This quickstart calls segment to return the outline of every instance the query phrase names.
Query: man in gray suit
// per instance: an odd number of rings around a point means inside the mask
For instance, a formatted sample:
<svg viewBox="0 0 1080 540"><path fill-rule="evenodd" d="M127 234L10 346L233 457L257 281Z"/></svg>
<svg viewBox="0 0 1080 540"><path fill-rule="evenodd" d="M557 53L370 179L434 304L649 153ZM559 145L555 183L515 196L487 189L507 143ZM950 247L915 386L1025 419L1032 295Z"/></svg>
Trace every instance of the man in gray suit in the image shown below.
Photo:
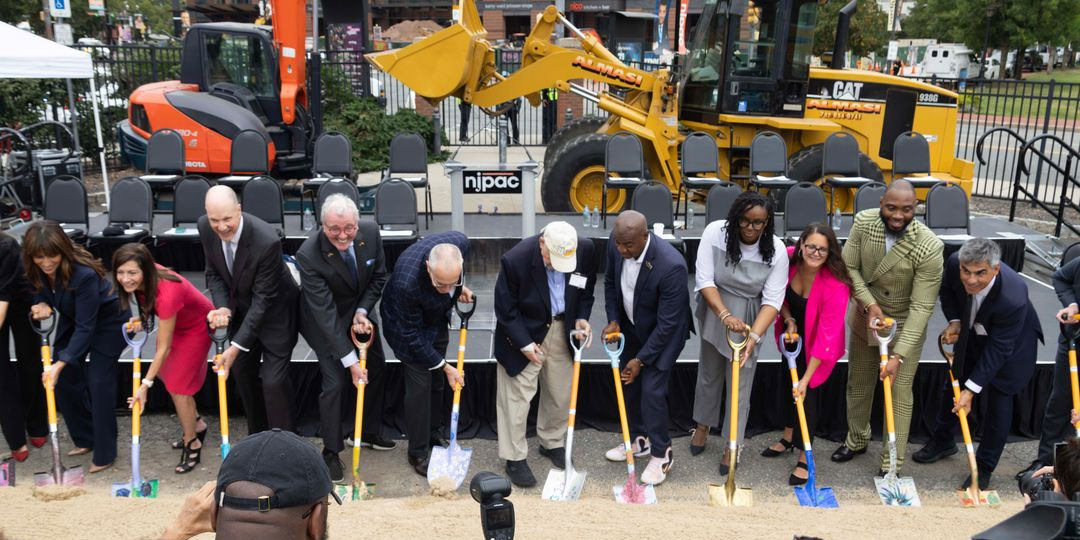
<svg viewBox="0 0 1080 540"><path fill-rule="evenodd" d="M207 192L205 203L207 214L198 221L199 238L204 251L206 282L215 308L206 316L213 329L228 327L231 341L222 358L226 371L236 367L236 387L247 415L249 434L274 428L292 431L294 426L291 410L292 387L288 374L292 351L297 341L297 308L298 288L282 259L281 241L277 230L259 218L243 212L235 193L228 186L214 186Z"/></svg>
<svg viewBox="0 0 1080 540"><path fill-rule="evenodd" d="M354 201L345 195L335 194L327 198L320 211L321 228L304 241L296 253L301 272L303 317L309 322L307 337L318 358L322 379L322 389L319 397L321 432L324 446L323 456L334 482L344 481L343 465L338 455L343 449L342 399L362 379L366 384L362 444L382 450L394 449L395 442L382 439L381 433L384 387L382 373L385 360L376 326L378 318L375 308L388 277L378 225L371 221L360 221L358 209ZM362 370L349 332L371 335L367 367Z"/></svg>

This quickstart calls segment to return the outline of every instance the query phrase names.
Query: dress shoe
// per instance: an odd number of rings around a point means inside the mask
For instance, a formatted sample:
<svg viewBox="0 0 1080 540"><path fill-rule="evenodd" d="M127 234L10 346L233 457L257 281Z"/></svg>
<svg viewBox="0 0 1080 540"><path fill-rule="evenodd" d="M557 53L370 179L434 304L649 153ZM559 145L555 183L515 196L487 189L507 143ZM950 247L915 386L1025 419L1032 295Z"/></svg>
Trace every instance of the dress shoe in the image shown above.
<svg viewBox="0 0 1080 540"><path fill-rule="evenodd" d="M430 438L429 444L432 448L437 447L449 447L449 441L441 436L434 436ZM362 441L363 444L363 438Z"/></svg>
<svg viewBox="0 0 1080 540"><path fill-rule="evenodd" d="M29 449L25 446L19 450L13 450L11 453L12 458L17 462L24 462L29 456Z"/></svg>
<svg viewBox="0 0 1080 540"><path fill-rule="evenodd" d="M67 452L67 456L71 457L83 455L90 453L92 449L90 448L75 447L71 450Z"/></svg>
<svg viewBox="0 0 1080 540"><path fill-rule="evenodd" d="M396 441L385 439L379 435L374 435L366 434L361 437L361 447L369 447L375 450L382 451L388 451L396 448Z"/></svg>
<svg viewBox="0 0 1080 540"><path fill-rule="evenodd" d="M47 437L41 436L43 437L29 437L29 441L32 446L36 448L41 448L47 441Z"/></svg>
<svg viewBox="0 0 1080 540"><path fill-rule="evenodd" d="M790 475L787 483L791 486L797 486L806 484L808 482L808 478L803 478L796 475L793 471ZM796 465L795 470L802 469L808 472L808 468L807 464L800 461Z"/></svg>
<svg viewBox="0 0 1080 540"><path fill-rule="evenodd" d="M91 463L88 471L92 474L98 473L106 470L112 467L114 463L110 463L103 465L98 465Z"/></svg>
<svg viewBox="0 0 1080 540"><path fill-rule="evenodd" d="M650 453L650 445L648 439L643 436L638 436L632 441L631 448L635 457L641 457ZM610 461L621 462L626 461L626 450L623 443L617 446L612 448L605 453L605 458Z"/></svg>
<svg viewBox="0 0 1080 540"><path fill-rule="evenodd" d="M978 470L978 488L980 491L984 491L988 490L992 473L988 471ZM965 479L963 483L960 487L961 490L967 490L971 484L971 478L970 473Z"/></svg>
<svg viewBox="0 0 1080 540"><path fill-rule="evenodd" d="M705 437L701 440L703 440L703 444L699 445L695 445L693 442L694 439L698 430L697 428L693 428L690 433L691 437L691 441L689 447L690 452L692 456L697 456L704 452L705 448L705 442L707 442L708 436L708 428L705 429Z"/></svg>
<svg viewBox="0 0 1080 540"><path fill-rule="evenodd" d="M879 471L874 475L879 478L884 478L887 474L888 471L884 469L879 469Z"/></svg>
<svg viewBox="0 0 1080 540"><path fill-rule="evenodd" d="M560 447L548 450L541 445L539 448L539 454L550 459L552 463L557 469L564 470L566 466L565 461L565 447Z"/></svg>
<svg viewBox="0 0 1080 540"><path fill-rule="evenodd" d="M420 458L410 455L408 458L408 462L415 472L423 477L427 477L427 473L429 462L429 458L427 457Z"/></svg>
<svg viewBox="0 0 1080 540"><path fill-rule="evenodd" d="M507 474L512 483L516 486L523 488L529 488L536 485L536 480L531 470L528 465L526 460L507 460L505 468Z"/></svg>
<svg viewBox="0 0 1080 540"><path fill-rule="evenodd" d="M339 483L344 481L344 466L337 453L323 449L322 456L329 471L331 481L335 483Z"/></svg>
<svg viewBox="0 0 1080 540"><path fill-rule="evenodd" d="M730 457L729 450L725 449L720 461L718 469L721 476L725 476L729 473L730 463ZM736 457L736 466L739 462L739 454Z"/></svg>
<svg viewBox="0 0 1080 540"><path fill-rule="evenodd" d="M865 454L867 450L865 447L858 450L853 450L847 447L846 444L842 444L831 456L831 461L840 463L849 461L857 455Z"/></svg>
<svg viewBox="0 0 1080 540"><path fill-rule="evenodd" d="M760 455L768 458L777 457L786 453L794 451L794 446L791 441L781 438L776 442L782 446L782 450L775 450L769 446L763 449Z"/></svg>
<svg viewBox="0 0 1080 540"><path fill-rule="evenodd" d="M915 462L923 464L930 464L959 452L955 444L940 445L930 442L918 451L912 454L912 458Z"/></svg>
<svg viewBox="0 0 1080 540"><path fill-rule="evenodd" d="M642 483L649 485L659 485L665 480L673 465L673 455L670 447L668 448L663 458L652 456L641 476Z"/></svg>

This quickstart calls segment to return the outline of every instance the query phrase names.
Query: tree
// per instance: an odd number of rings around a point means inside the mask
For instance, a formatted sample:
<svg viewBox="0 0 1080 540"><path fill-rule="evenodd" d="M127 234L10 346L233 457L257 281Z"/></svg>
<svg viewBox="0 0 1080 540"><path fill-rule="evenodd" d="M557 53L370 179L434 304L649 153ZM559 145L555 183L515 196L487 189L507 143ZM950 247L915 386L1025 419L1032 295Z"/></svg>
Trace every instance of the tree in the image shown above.
<svg viewBox="0 0 1080 540"><path fill-rule="evenodd" d="M854 55L865 56L884 48L888 42L887 15L877 4L876 0L858 0L856 12L851 21L851 30L848 46ZM832 50L835 40L835 33L840 10L847 2L834 0L820 6L814 42L814 54L819 55Z"/></svg>

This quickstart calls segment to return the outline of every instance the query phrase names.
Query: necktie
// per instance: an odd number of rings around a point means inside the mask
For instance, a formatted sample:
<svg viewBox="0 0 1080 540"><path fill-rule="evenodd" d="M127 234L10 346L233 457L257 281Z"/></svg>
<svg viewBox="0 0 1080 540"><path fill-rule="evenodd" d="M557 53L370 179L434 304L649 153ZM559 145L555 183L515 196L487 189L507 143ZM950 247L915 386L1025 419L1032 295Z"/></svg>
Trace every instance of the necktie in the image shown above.
<svg viewBox="0 0 1080 540"><path fill-rule="evenodd" d="M347 249L341 252L342 258L352 276L354 284L358 284L358 279L359 281L357 264L354 255Z"/></svg>
<svg viewBox="0 0 1080 540"><path fill-rule="evenodd" d="M231 276L233 272L234 252L232 242L225 242L225 250L227 268Z"/></svg>

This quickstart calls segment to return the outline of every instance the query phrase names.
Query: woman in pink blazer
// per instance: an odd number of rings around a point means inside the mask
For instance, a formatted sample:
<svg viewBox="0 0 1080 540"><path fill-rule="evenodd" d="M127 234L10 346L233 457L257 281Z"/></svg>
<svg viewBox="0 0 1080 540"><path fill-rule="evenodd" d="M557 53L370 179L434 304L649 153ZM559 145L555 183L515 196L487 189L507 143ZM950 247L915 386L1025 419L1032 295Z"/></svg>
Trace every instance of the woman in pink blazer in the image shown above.
<svg viewBox="0 0 1080 540"><path fill-rule="evenodd" d="M797 334L803 338L803 348L797 360L797 368L802 375L796 392L804 398L808 429L811 437L816 428L817 388L829 377L837 361L845 352L845 317L850 298L851 280L841 254L841 249L833 230L826 224L814 223L804 229L796 246L787 248L790 259L788 284L783 305L775 327L778 347L784 348L781 339L784 334ZM763 457L776 457L795 448L804 449L801 437L792 429L799 424L794 401L788 401L788 421L782 438L762 452ZM789 479L789 485L802 485L808 480L804 452L800 452L798 462Z"/></svg>

